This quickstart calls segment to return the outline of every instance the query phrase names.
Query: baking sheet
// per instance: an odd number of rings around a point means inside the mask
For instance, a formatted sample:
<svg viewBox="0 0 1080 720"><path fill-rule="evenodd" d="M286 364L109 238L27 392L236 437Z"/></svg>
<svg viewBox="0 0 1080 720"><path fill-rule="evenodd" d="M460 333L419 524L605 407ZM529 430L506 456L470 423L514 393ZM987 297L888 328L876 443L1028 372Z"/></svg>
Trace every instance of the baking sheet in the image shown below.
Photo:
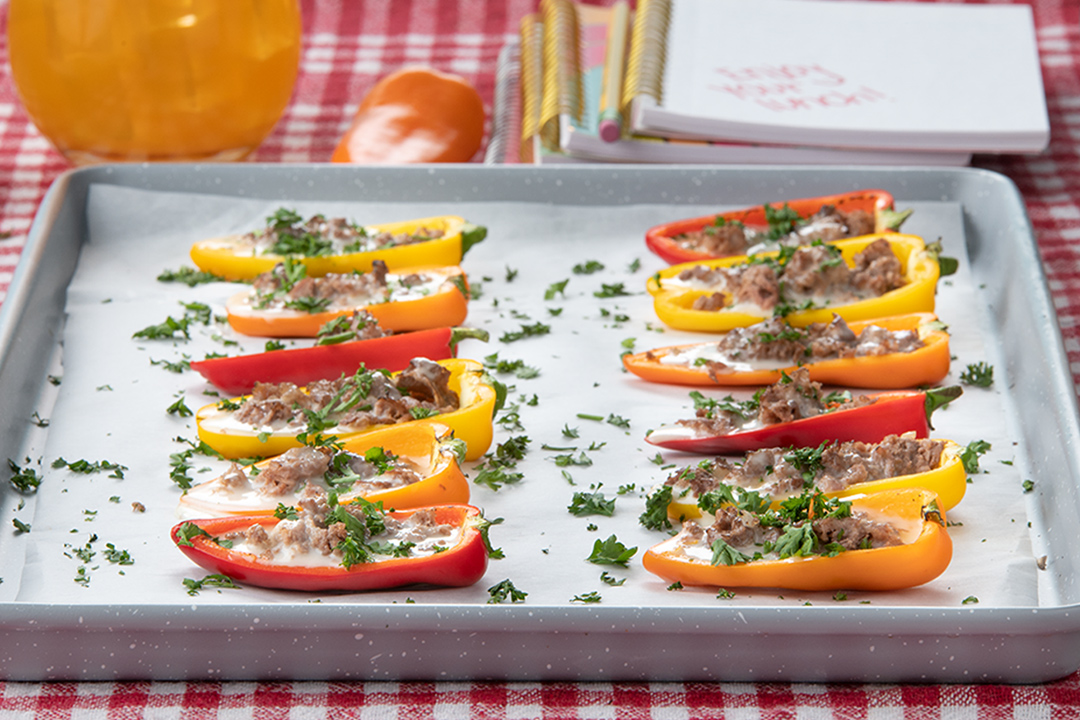
<svg viewBox="0 0 1080 720"><path fill-rule="evenodd" d="M616 615L618 626L645 611L662 621L682 620L697 612L718 619L776 610L799 617L856 613L869 634L881 633L900 612L955 614L1056 610L1073 601L1071 574L1061 572L1043 514L1043 498L1068 496L1072 476L1043 476L1040 456L1016 423L1018 398L1004 334L1012 328L1000 315L1000 285L978 261L990 239L971 223L972 206L947 193L904 201L910 178L891 183L888 172L860 185L842 172L825 192L790 190L788 198L874 185L885 187L916 212L904 230L943 241L946 253L961 259L961 271L939 287L939 314L951 328L955 378L967 362L989 361L996 367L994 389L967 388L963 400L935 416L938 437L992 442L962 504L949 515L956 549L950 569L934 583L897 594L848 593L843 601L830 594L741 589L723 601L710 590L669 591L635 562L627 571L585 563L594 541L613 535L641 551L664 537L639 527L644 493L668 473L653 462L658 450L641 440L648 428L691 414L686 388L651 386L619 371L619 352L689 341L697 336L662 329L643 290L645 279L662 266L642 243L644 229L660 222L774 198L714 202L675 191L689 177L689 188L731 181L729 173L588 170L573 174L446 169L436 172L356 173L357 184L377 189L358 201L269 185L259 193L273 199L239 198L229 191L171 192L169 187L123 187L108 177L87 184L85 241L67 295L60 385L39 395L35 411L49 423L27 437L20 457L41 460L45 481L33 497L4 494L2 512L32 525L32 532L0 539L4 579L0 593L5 608L132 609L220 608L223 619L277 607L294 621L314 607L394 612L393 608L506 620L510 631L526 629L535 613L568 619L583 632L599 633L595 618ZM499 429L496 440L527 434L531 451L518 468L525 480L496 492L474 486L473 503L506 520L491 532L508 557L492 562L484 581L469 589L309 595L248 588L187 596L182 580L203 576L166 539L179 491L169 480L169 454L186 449L175 437L195 438L194 422L164 413L181 394L191 408L213 401L197 374L174 375L150 363L225 350L223 340L253 351L264 343L234 336L223 324L197 329L189 343L132 340L133 331L183 313L180 302L205 301L220 315L232 285L166 286L155 279L159 272L188 264L187 249L197 239L251 228L281 205L375 222L455 212L489 227L489 236L462 263L482 293L470 306L469 324L490 330L492 342L465 341L459 354L479 359L492 353L540 369L536 379L504 378L519 409L522 430ZM576 669L546 666L541 654L493 672L496 676L602 678L619 667L602 662ZM574 493L598 484L609 497L622 487L613 518L575 518L565 510ZM126 466L123 479L49 469L55 457L119 462ZM505 578L530 594L525 604L513 608L489 606L486 588ZM551 326L551 334L504 344L498 337L535 321ZM673 665L642 660L631 671L634 677L668 678ZM129 551L136 564L122 567L101 559L106 542ZM630 295L600 300L592 295L604 284L622 283ZM558 467L555 455L585 452L592 465ZM381 657L357 672L362 676L396 676ZM588 260L600 260L605 270L586 276L571 269ZM578 413L629 420L629 429L578 417ZM841 662L828 670L829 678L866 671ZM604 598L598 608L571 601L594 590ZM664 451L663 464L692 463L693 457ZM568 279L564 293L545 301L546 288ZM599 580L603 569L626 583L614 588ZM410 189L385 197L384 186L404 181ZM206 480L223 465L196 461L210 470L192 477ZM579 188L574 200L560 199L564 183ZM87 545L99 552L90 563L77 556ZM776 632L779 625L750 623L755 632ZM1038 286L1024 291L1032 306L1039 306ZM1041 556L1050 555L1047 573L1035 570ZM738 676L766 661L764 650ZM693 677L718 677L714 669L694 671ZM579 439L564 438L563 427L577 428ZM1024 493L1023 480L1034 480L1038 492ZM961 673L955 660L937 672ZM490 674L495 654L482 651ZM994 242L1032 242L1029 236ZM147 512L132 513L136 500Z"/></svg>

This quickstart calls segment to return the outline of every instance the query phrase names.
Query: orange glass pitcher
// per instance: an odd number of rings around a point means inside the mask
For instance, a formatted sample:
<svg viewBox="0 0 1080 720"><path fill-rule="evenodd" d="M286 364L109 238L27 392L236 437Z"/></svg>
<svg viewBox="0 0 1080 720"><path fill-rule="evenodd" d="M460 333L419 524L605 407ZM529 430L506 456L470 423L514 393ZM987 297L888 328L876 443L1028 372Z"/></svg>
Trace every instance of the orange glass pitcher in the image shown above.
<svg viewBox="0 0 1080 720"><path fill-rule="evenodd" d="M238 160L247 155L269 134L289 101L298 71L302 23L297 0L9 0L8 37L12 71L18 93L33 123L68 159L77 164L110 161Z"/></svg>

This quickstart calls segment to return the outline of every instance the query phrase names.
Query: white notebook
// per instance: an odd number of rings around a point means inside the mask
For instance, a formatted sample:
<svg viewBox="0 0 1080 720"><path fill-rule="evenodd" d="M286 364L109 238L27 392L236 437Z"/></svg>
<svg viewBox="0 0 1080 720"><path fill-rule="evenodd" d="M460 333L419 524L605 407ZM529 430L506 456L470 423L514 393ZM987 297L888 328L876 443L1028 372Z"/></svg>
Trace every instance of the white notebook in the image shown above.
<svg viewBox="0 0 1080 720"><path fill-rule="evenodd" d="M886 150L1010 153L1035 153L1047 147L1049 128L1031 7L1024 5L992 5L824 0L640 0L623 102L629 106L632 132L663 137Z"/></svg>

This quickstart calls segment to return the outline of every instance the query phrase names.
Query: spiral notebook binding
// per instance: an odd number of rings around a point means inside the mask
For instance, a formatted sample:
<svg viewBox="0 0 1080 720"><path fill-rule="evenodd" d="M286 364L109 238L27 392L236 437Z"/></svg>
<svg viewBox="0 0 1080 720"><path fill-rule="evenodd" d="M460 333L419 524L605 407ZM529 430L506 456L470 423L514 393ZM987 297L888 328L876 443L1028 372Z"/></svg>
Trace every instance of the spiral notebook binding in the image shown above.
<svg viewBox="0 0 1080 720"><path fill-rule="evenodd" d="M626 117L633 99L639 95L649 95L659 103L662 99L664 66L667 52L667 37L671 13L671 0L640 0L633 24L627 68L623 86L621 111Z"/></svg>
<svg viewBox="0 0 1080 720"><path fill-rule="evenodd" d="M545 147L551 150L559 150L559 115L566 115L580 122L582 114L583 90L580 72L580 40L576 6L569 0L542 0L541 13L543 25L543 85L540 124L540 137Z"/></svg>
<svg viewBox="0 0 1080 720"><path fill-rule="evenodd" d="M543 26L536 14L529 14L523 18L520 27L520 68L519 72L521 93L521 137L522 157L531 153L526 150L531 147L533 137L539 132L543 92L542 55Z"/></svg>

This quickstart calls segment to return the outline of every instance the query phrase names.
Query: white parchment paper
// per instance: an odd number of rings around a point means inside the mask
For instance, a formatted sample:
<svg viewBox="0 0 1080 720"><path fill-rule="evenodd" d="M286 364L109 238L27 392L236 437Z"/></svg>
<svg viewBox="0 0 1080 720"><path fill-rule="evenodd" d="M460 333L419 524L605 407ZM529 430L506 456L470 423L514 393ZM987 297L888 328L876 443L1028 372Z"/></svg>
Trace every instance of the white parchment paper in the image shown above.
<svg viewBox="0 0 1080 720"><path fill-rule="evenodd" d="M544 203L286 203L94 186L88 204L89 236L69 289L61 384L40 459L45 480L22 516L31 525L21 577L6 577L0 595L30 603L382 603L485 604L489 587L506 578L528 594L527 604L566 606L576 597L596 591L609 606L795 606L807 603L955 607L975 597L982 607L1038 605L1036 574L1022 492L1024 449L1013 444L1008 432L1000 380L992 389L966 388L962 399L935 416L936 434L963 444L979 439L992 443L961 505L949 514L956 552L947 573L926 586L892 594L847 593L845 601L824 593L739 589L733 599L717 600L715 591L692 589L673 592L639 565L642 552L665 537L639 526L644 494L668 475L643 437L648 429L693 414L688 389L648 384L621 371L620 353L698 340L702 336L668 330L656 319L643 284L664 265L643 246L644 231L654 224L722 209L687 205L563 206ZM496 491L474 485L473 501L490 518L505 519L490 534L507 557L492 561L484 580L471 588L448 590L411 589L359 594L309 594L252 588L187 594L182 580L206 574L184 558L167 537L181 492L169 479L170 455L187 449L196 436L193 420L165 412L180 397L191 410L217 400L199 374L170 372L153 362L200 359L210 352L258 352L266 341L237 336L222 321L194 327L189 342L133 340L134 331L184 314L183 302L204 302L223 317L225 299L238 288L226 282L190 287L157 281L159 272L191 264L187 249L198 239L252 229L283 204L308 215L348 216L365 225L454 212L489 228L489 237L462 262L480 296L471 303L467 324L489 330L491 342L465 341L458 350L461 357L521 360L541 373L531 380L505 375L522 429L497 426L496 443L521 434L530 439L528 456L517 466L525 479ZM994 360L996 335L964 257L962 211L955 203L912 203L915 213L903 230L943 241L947 255L960 258L960 272L939 285L938 312L952 332L953 384L967 363ZM586 563L594 542L612 535L639 551L626 570ZM578 518L566 511L574 493L595 486L617 502L615 516ZM123 478L49 468L57 458L121 463ZM537 322L550 325L550 335L500 342L501 335ZM194 481L210 480L225 464L195 456ZM570 452L590 458L591 466L557 467L553 457ZM115 565L105 556L109 544L130 554L134 565ZM621 284L630 295L602 299L593 296L604 285ZM575 275L573 267L588 260L601 261L604 270ZM664 451L662 464L689 464L698 458ZM577 415L626 418L629 430ZM565 279L565 291L546 301L545 290ZM604 570L626 583L612 587L599 579Z"/></svg>

